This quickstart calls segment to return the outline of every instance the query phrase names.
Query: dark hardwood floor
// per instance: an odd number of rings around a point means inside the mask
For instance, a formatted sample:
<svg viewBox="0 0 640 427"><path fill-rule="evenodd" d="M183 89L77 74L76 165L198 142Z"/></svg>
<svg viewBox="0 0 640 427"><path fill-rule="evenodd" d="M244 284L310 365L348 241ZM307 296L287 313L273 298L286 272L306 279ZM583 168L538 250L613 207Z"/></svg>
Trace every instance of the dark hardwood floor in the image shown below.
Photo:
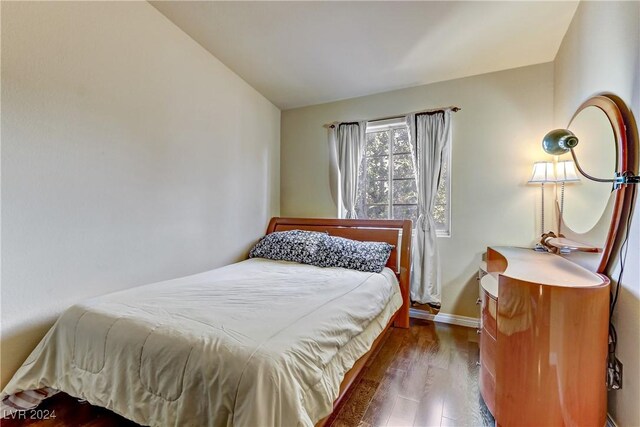
<svg viewBox="0 0 640 427"><path fill-rule="evenodd" d="M352 387L346 400L334 413L331 422L331 427L418 426L494 426L494 420L480 397L478 381L479 368L476 364L479 357L478 337L475 329L412 319L410 330L391 329L384 343L376 356L372 358L360 377L359 382Z"/></svg>
<svg viewBox="0 0 640 427"><path fill-rule="evenodd" d="M376 355L372 357L341 405L333 414L327 425L334 427L417 426L494 426L494 421L480 397L478 386L478 341L475 329L412 319L411 328L406 330L392 328L388 333L384 343ZM99 427L114 426L135 427L135 424L105 409L79 402L66 394L61 393L46 400L38 409L42 410L55 411L55 418L22 420L4 418L1 422L2 427L30 426L35 427L74 426Z"/></svg>

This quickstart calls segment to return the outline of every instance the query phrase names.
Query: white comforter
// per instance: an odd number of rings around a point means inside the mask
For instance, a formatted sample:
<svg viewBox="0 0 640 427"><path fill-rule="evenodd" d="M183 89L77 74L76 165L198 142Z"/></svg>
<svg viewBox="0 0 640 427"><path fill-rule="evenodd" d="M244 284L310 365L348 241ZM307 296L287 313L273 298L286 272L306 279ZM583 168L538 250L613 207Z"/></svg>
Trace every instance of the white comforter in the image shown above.
<svg viewBox="0 0 640 427"><path fill-rule="evenodd" d="M388 268L380 274L359 272L337 268L323 268L287 262L252 259L201 274L135 288L92 299L67 309L2 392L2 397L20 391L50 386L112 410L141 424L156 426L310 426L330 413L345 372L365 353L402 302L396 278Z"/></svg>

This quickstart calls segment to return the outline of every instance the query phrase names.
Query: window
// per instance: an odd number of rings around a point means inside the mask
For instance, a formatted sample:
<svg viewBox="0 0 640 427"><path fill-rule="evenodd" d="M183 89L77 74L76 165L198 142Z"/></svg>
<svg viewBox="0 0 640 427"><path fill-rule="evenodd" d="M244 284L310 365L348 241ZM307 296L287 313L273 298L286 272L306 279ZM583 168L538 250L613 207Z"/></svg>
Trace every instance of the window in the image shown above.
<svg viewBox="0 0 640 427"><path fill-rule="evenodd" d="M414 150L409 140L408 129L404 121L393 120L389 121L368 122L367 126L365 151L360 170L356 210L359 218L378 219L410 219L417 222L417 194ZM437 226L438 236L448 236L450 219L449 198L450 189L449 185L450 155L445 153L440 184L433 213Z"/></svg>

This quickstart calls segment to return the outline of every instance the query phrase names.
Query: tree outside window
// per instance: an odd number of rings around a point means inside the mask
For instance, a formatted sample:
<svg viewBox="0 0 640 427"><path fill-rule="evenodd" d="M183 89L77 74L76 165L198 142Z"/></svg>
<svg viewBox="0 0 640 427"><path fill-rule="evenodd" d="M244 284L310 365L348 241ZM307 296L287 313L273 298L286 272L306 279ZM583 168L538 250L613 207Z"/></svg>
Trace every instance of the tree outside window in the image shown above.
<svg viewBox="0 0 640 427"><path fill-rule="evenodd" d="M415 160L413 147L409 140L408 128L404 122L399 122L381 125L371 122L367 127L365 151L360 169L356 210L359 218L378 219L412 219L415 225L417 218L417 194ZM445 153L440 183L433 212L439 235L449 235L449 153Z"/></svg>

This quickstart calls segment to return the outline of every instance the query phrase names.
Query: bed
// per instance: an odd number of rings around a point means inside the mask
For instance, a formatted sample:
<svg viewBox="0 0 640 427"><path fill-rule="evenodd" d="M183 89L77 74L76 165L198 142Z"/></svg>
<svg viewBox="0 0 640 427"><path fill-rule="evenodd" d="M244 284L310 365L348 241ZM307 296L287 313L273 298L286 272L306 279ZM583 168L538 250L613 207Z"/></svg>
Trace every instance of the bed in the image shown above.
<svg viewBox="0 0 640 427"><path fill-rule="evenodd" d="M203 273L125 290L85 301L68 309L57 321L2 392L2 398L23 391L50 387L114 411L140 424L155 426L268 426L323 425L382 340L389 326L408 328L411 222L407 221L273 218L266 233L293 230L323 231L333 235L358 240L387 242L395 246L382 273L370 273L339 268L324 268L290 262L254 258Z"/></svg>

